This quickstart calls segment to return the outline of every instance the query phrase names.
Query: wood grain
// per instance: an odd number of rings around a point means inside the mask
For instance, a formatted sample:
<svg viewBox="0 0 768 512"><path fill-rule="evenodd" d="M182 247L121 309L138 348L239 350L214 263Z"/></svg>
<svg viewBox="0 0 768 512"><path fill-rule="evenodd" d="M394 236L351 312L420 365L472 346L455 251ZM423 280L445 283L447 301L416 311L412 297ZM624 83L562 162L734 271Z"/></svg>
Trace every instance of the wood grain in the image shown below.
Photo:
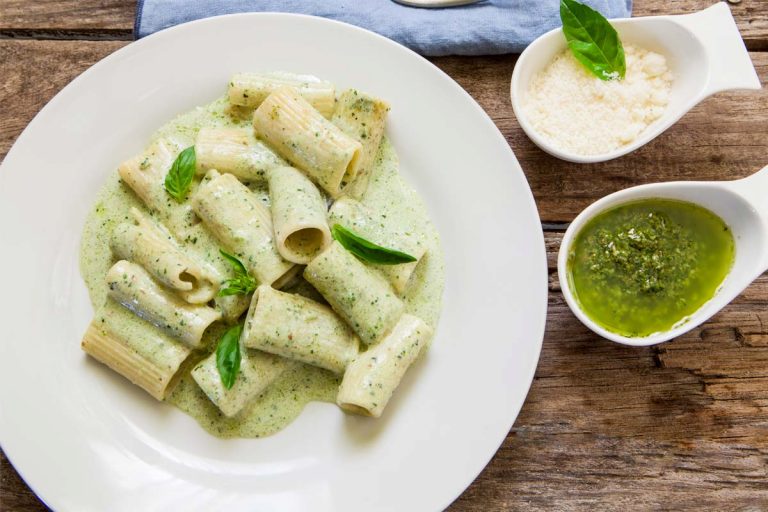
<svg viewBox="0 0 768 512"><path fill-rule="evenodd" d="M131 35L133 28L136 2L128 0L92 0L88 1L70 0L1 0L0 5L0 33L9 36L36 37L34 36L51 37L80 36L88 39L98 34Z"/></svg>
<svg viewBox="0 0 768 512"><path fill-rule="evenodd" d="M768 276L763 276L709 322L674 341L655 348L626 348L597 338L572 316L561 296L554 262L563 233L549 230L545 234L550 274L549 313L541 360L528 398L512 431L490 464L449 510L456 512L499 510L717 510L768 511ZM495 121L517 155L534 192L544 222L565 223L590 202L620 188L647 182L680 179L733 179L746 176L768 163L768 91L729 93L710 98L650 145L620 160L592 166L574 166L546 156L529 141L516 122L508 100L508 86L515 56L466 58L447 57L433 60L472 94ZM53 95L87 67L127 43L119 41L53 41L0 39L0 158L4 157L17 135ZM36 1L0 0L0 38L125 38L132 28L135 3L127 0L40 0ZM744 0L731 8L749 48L768 51L768 0ZM46 510L0 452L0 510L29 512ZM713 0L635 0L635 15L689 13L712 4ZM768 77L768 53L751 53L764 84Z"/></svg>

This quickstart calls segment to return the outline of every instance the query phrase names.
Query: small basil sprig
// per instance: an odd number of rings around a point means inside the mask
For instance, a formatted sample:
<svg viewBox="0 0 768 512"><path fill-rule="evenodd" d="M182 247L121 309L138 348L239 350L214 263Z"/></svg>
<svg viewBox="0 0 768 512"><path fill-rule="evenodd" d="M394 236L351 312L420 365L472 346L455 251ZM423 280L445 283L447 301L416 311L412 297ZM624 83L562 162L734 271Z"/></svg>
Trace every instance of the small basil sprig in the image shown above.
<svg viewBox="0 0 768 512"><path fill-rule="evenodd" d="M575 0L560 0L560 13L564 33L569 46L575 58L600 79L605 80L624 78L626 73L626 66L624 50L618 34L605 17L595 10Z"/></svg>
<svg viewBox="0 0 768 512"><path fill-rule="evenodd" d="M242 323L229 328L220 339L216 349L216 364L223 386L227 389L231 389L235 381L240 368L241 358L239 340L243 327Z"/></svg>
<svg viewBox="0 0 768 512"><path fill-rule="evenodd" d="M236 257L220 249L220 253L231 265L235 273L235 277L224 281L223 286L218 293L219 296L239 295L246 295L253 292L256 288L257 284L254 278L250 276L242 262Z"/></svg>
<svg viewBox="0 0 768 512"><path fill-rule="evenodd" d="M179 202L183 201L192 182L196 169L196 157L194 145L183 150L176 158L166 176L164 184L166 191Z"/></svg>
<svg viewBox="0 0 768 512"><path fill-rule="evenodd" d="M336 223L332 228L332 236L336 240L347 250L363 261L376 264L391 265L399 264L417 261L417 258L402 252L380 246L365 239L348 229Z"/></svg>

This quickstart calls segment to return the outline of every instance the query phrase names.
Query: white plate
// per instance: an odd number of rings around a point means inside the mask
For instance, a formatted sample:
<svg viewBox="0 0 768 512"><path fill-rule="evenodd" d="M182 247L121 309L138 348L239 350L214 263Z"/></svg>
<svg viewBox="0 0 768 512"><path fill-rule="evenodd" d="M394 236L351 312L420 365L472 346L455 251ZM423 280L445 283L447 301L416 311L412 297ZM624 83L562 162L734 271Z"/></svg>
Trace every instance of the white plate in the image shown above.
<svg viewBox="0 0 768 512"><path fill-rule="evenodd" d="M526 396L539 357L547 303L547 273L542 233L533 198L520 167L503 137L481 108L448 76L414 53L380 36L348 25L312 17L276 14L241 14L208 19L175 27L134 43L105 58L67 86L34 119L17 141L0 168L0 326L0 442L16 468L43 500L57 511L308 511L425 511L443 509L464 490L488 462L512 425ZM79 342L93 312L77 268L80 230L100 186L120 161L140 150L152 132L172 117L223 94L228 77L235 71L275 69L309 73L382 96L393 105L388 132L399 154L403 173L422 195L442 237L448 274L442 318L432 350L407 376L381 421L346 416L331 404L312 403L288 429L262 440L218 440L174 407L161 404L81 353Z"/></svg>

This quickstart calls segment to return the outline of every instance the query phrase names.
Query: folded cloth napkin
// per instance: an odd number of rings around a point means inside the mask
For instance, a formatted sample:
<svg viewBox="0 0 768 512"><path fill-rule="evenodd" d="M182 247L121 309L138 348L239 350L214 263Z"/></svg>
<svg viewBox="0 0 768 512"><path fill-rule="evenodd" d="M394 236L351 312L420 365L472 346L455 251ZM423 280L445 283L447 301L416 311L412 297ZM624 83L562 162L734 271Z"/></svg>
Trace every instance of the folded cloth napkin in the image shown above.
<svg viewBox="0 0 768 512"><path fill-rule="evenodd" d="M432 9L410 7L397 4L390 0L138 0L134 34L140 38L176 24L211 16L242 12L283 12L315 15L342 21L374 31L398 42L421 54L430 56L449 55L472 55L516 53L521 51L538 36L553 28L560 26L559 11L559 0L486 0L466 6ZM631 13L632 0L582 0L609 18L628 17Z"/></svg>

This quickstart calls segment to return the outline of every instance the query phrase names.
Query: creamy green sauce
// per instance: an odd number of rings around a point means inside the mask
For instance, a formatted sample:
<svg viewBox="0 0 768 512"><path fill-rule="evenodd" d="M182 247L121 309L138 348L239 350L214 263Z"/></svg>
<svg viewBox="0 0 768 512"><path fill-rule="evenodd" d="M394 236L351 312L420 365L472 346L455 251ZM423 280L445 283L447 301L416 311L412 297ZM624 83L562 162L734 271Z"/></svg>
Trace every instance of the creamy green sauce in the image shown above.
<svg viewBox="0 0 768 512"><path fill-rule="evenodd" d="M306 365L299 365L284 374L238 415L232 418L225 417L207 397L190 376L189 371L213 350L225 327L221 321L208 328L203 338L206 349L193 354L181 369L178 383L166 400L194 418L210 433L219 437L264 437L279 431L295 419L309 401L335 402L340 379L328 371ZM402 180L398 172L398 158L392 146L385 137L379 149L368 190L360 201L374 211L381 212L393 223L397 223L418 234L428 251L417 267L411 282L402 296L408 312L420 317L434 328L438 323L443 286L443 257L438 235L430 221L423 203L417 193ZM95 309L99 309L107 299L108 288L105 275L115 260L110 251L109 242L113 229L122 222L131 221L129 210L134 207L147 211L130 189L121 182L117 173L113 171L106 181L86 222L81 243L80 268ZM251 122L247 116L231 115L227 98L221 98L204 107L200 107L180 116L158 130L152 139L170 139L181 148L192 145L200 127L249 127ZM289 290L317 300L322 298L306 282L298 281ZM268 196L263 184L249 184L263 202L268 203ZM143 321L136 328L151 331L157 328ZM192 240L178 240L182 247L191 247Z"/></svg>

